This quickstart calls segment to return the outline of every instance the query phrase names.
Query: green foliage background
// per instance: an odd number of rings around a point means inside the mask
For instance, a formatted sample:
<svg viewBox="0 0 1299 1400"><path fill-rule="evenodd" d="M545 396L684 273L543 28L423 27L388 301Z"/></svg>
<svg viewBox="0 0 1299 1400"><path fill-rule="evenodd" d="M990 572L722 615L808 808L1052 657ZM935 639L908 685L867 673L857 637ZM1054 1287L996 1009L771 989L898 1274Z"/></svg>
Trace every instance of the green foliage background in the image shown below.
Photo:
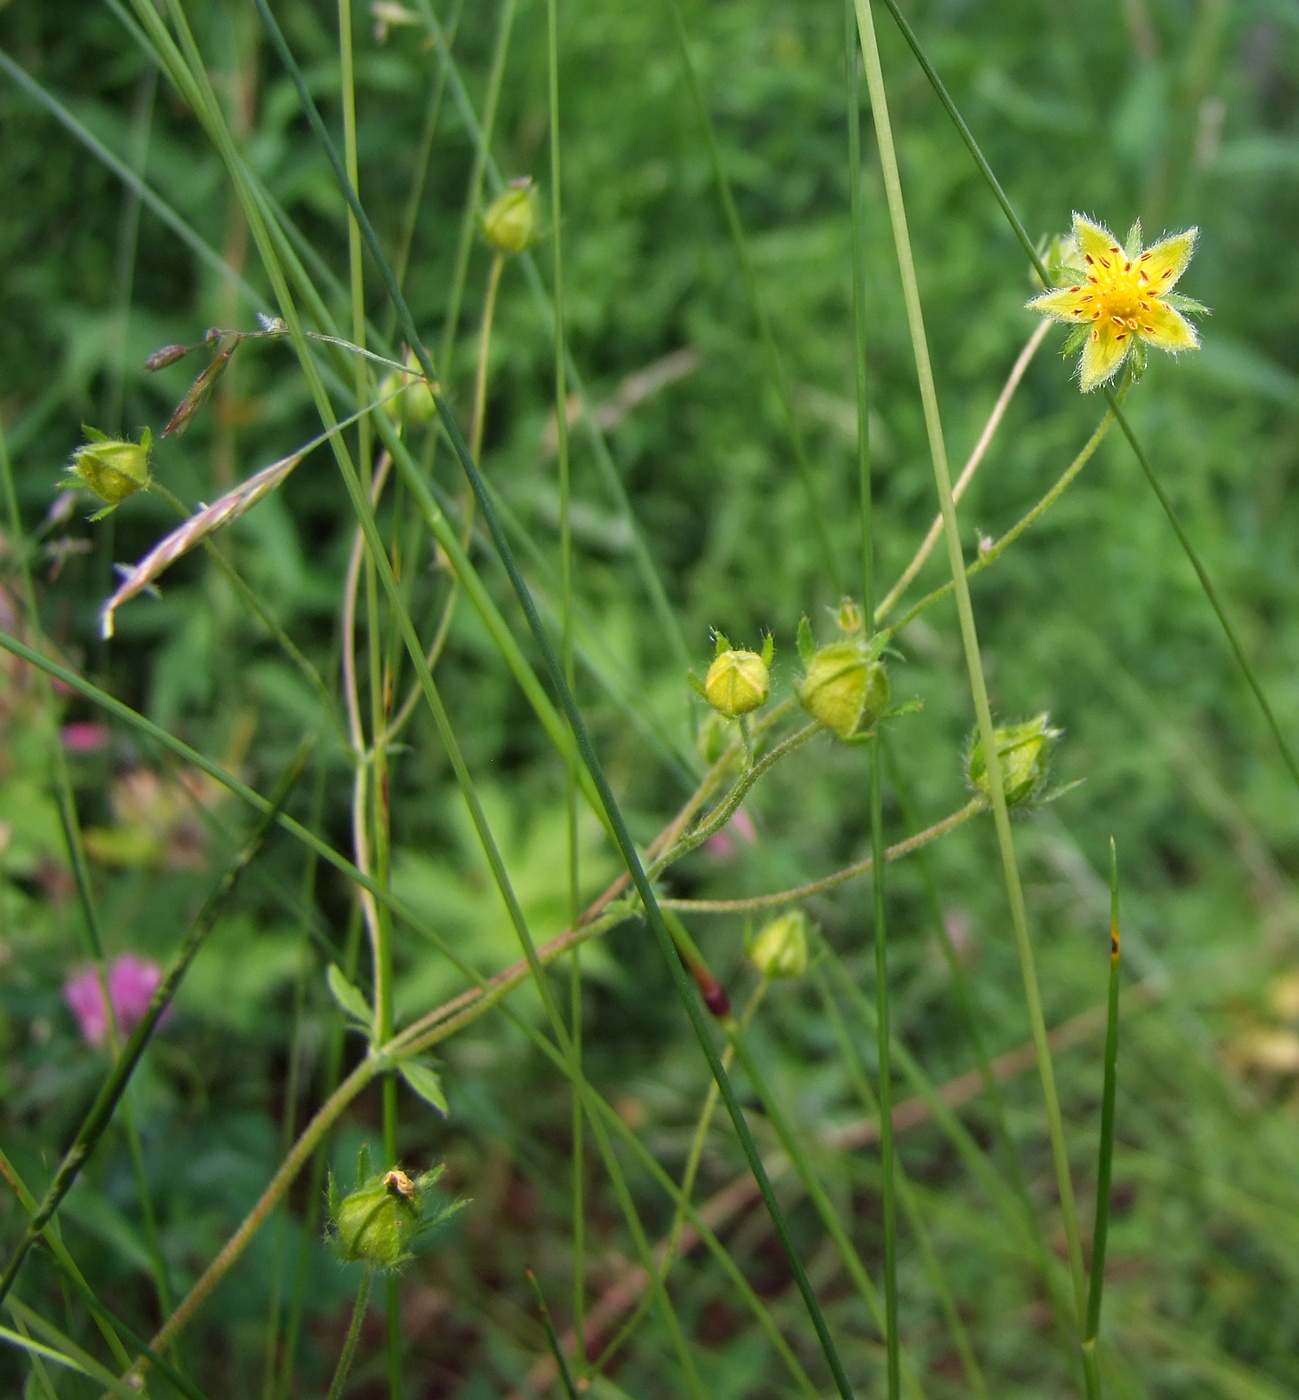
<svg viewBox="0 0 1299 1400"><path fill-rule="evenodd" d="M1055 778L1082 785L1016 828L1051 1026L1104 999L1110 842L1119 850L1128 970L1106 1316L1107 1382L1116 1396L1283 1396L1299 1388L1296 1076L1299 803L1205 600L1123 440L1112 435L1065 498L972 588L995 711L1008 720L1047 710L1064 731ZM774 632L778 697L795 683L794 630L857 587L859 549L843 14L836 4L684 3L689 43L815 477L813 517L664 3L561 5L565 313L572 357L596 404L667 355L690 349L693 365L609 429L608 447L685 646L654 615L621 511L579 424L572 457L580 700L638 840L650 840L703 771L684 666L707 667L712 626L747 646ZM1195 356L1153 359L1128 412L1227 605L1287 734L1299 712L1297 447L1299 7L1282 1L940 2L905 9L1033 236L1063 231L1077 208L1120 230L1201 229L1183 289L1214 308ZM42 526L83 421L114 434L163 427L199 361L144 374L149 352L277 311L217 157L116 6L14 1L0 8L1 417L26 530ZM325 988L323 962L357 957L354 892L277 836L196 964L131 1093L167 1273L182 1294L256 1198L335 1067L360 1055ZM569 1087L510 1021L492 1014L440 1047L448 1121L402 1090L400 1157L412 1165L447 1159L452 1190L473 1202L403 1278L409 1395L506 1395L547 1349L523 1269L535 1270L561 1326L570 1322ZM348 852L352 763L310 689L218 572L196 553L120 614L111 646L96 635L115 560L136 560L174 523L163 503L140 495L93 530L80 515L45 529L38 565L40 629L72 668L267 792L305 730L321 741L293 813ZM59 987L85 955L48 770L55 715L32 674L5 655L0 715L0 1145L31 1185L42 1184L105 1070L78 1037ZM964 461L1031 326L1024 257L907 49L882 14L881 39L949 450ZM937 1085L972 1066L971 1038L936 937L930 889L964 956L984 1042L996 1056L1028 1038L991 823L984 817L888 874L895 1032ZM393 252L414 209L406 293L432 348L442 343L476 142L448 87L425 171L419 157L440 63L421 21L376 40L371 15L355 17L361 196ZM929 1121L898 1138L935 1252L995 1396L1062 1395L1078 1385L1031 1260L943 1129ZM537 940L568 919L563 769L477 618L461 603L438 678ZM678 1173L708 1078L647 929L633 920L583 952L586 1073L660 1160ZM209 1395L260 1393L268 1327L304 1268L306 1327L284 1394L324 1393L356 1282L319 1244L321 1189L305 1178L184 1337L182 1363ZM250 5L185 5L242 152L295 228L331 311L346 328L346 207ZM551 282L545 236L533 272L508 265L495 314L483 466L524 538L529 579L553 608L558 566L552 339L531 278ZM420 710L392 758L393 886L486 974L519 956L432 725ZM746 805L758 832L729 862L701 852L664 877L673 897L741 897L813 880L868 848L865 758L819 738L771 775ZM222 541L273 617L335 686L340 586L355 526L333 461L321 448ZM934 494L886 211L868 138L864 220L878 579L892 581L935 515ZM753 1044L866 1259L878 1267L879 1174L873 1151L830 1152L823 1133L863 1111L814 979L774 990L753 1027ZM191 429L158 447L155 473L188 504L210 499L320 431L288 345L248 343ZM924 708L889 727L888 841L936 821L966 800L961 755L973 722L953 607L945 601L902 635L892 685ZM1017 520L1072 458L1103 412L1050 349L1038 354L960 511L967 553ZM161 1320L126 1140L111 1133L63 1211L65 1237L98 1295L146 1335ZM247 819L228 802L185 861L170 827L154 860L94 866L107 950L166 957ZM752 1320L702 1253L680 1263L673 1294L710 1396L788 1393ZM508 49L492 154L504 177L532 174L549 203L545 6L521 0ZM880 1386L879 1341L808 1206L789 1192L795 1232L862 1395ZM903 1228L901 1336L928 1396L970 1393L918 1248ZM821 1386L816 1346L760 1211L727 1224L726 1243ZM122 830L121 775L160 760L117 724L107 750L71 760L83 825ZM1087 1203L1095 1167L1101 1040L1095 1034L1058 1058L1076 1181ZM337 22L328 7L287 0L275 9L332 130L338 127ZM873 996L869 894L858 882L808 905L853 986ZM586 1252L593 1298L623 1275L634 1254L597 1156L590 1154ZM475 239L443 388L467 422L490 251ZM179 241L67 127L72 119L130 167L252 288L251 300ZM501 9L439 4L469 103L482 107ZM1032 1070L1003 1087L1034 1204L1050 1220L1055 1190ZM399 931L398 1020L422 1013L466 984L429 945ZM652 1312L608 1370L627 1395L683 1394ZM751 982L740 919L685 919L737 1003ZM19 1292L90 1348L94 1335L37 1259ZM379 1141L379 1095L370 1090L333 1136L329 1156L348 1175L360 1140ZM423 544L411 557L412 615L430 633L446 589ZM581 827L583 891L594 896L619 868L594 819ZM709 1136L700 1196L742 1170L728 1125ZM5 532L0 625L30 638ZM364 1334L355 1394L383 1394L379 1332ZM458 472L428 434L418 447L446 501L460 498ZM872 1078L874 1030L824 961ZM667 1230L671 1206L626 1162L649 1229ZM986 1101L960 1110L979 1150L999 1161ZM43 1394L16 1350L0 1359L0 1388ZM474 556L517 634L522 622L485 545ZM382 344L391 315L373 278L367 310ZM58 698L60 723L97 718L83 700ZM24 1216L4 1193L0 1231L16 1239ZM512 1004L540 1025L538 998L524 988Z"/></svg>

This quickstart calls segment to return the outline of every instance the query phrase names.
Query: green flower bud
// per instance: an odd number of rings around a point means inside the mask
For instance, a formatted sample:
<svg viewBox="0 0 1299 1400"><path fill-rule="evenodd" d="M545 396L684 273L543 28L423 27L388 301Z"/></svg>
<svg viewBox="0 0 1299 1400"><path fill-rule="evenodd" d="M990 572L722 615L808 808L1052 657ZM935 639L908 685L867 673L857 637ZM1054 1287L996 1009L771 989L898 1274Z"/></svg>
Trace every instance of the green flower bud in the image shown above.
<svg viewBox="0 0 1299 1400"><path fill-rule="evenodd" d="M869 660L860 642L846 640L823 647L811 656L799 692L800 703L813 717L844 740L870 729L888 708L891 690L883 663Z"/></svg>
<svg viewBox="0 0 1299 1400"><path fill-rule="evenodd" d="M796 910L768 922L748 944L748 955L764 976L770 979L801 977L807 969L808 960L807 918L801 910Z"/></svg>
<svg viewBox="0 0 1299 1400"><path fill-rule="evenodd" d="M90 441L75 451L70 462L64 484L72 487L84 486L105 503L105 508L92 516L92 520L101 519L129 496L151 484L148 461L152 443L151 431L146 427L139 443L109 438L97 430L82 426Z"/></svg>
<svg viewBox="0 0 1299 1400"><path fill-rule="evenodd" d="M337 1250L345 1260L361 1260L381 1269L397 1268L411 1257L408 1246L417 1231L419 1220L417 1188L406 1174L397 1171L372 1176L338 1203L333 1220Z"/></svg>
<svg viewBox="0 0 1299 1400"><path fill-rule="evenodd" d="M433 394L439 391L436 384L431 386L425 378L414 351L407 347L403 359L410 372L404 375L393 369L380 384L379 395L384 401L384 408L395 421L415 426L429 422L437 412Z"/></svg>
<svg viewBox="0 0 1299 1400"><path fill-rule="evenodd" d="M346 1261L361 1261L381 1270L398 1269L412 1257L411 1246L421 1235L460 1209L465 1202L457 1202L427 1214L425 1193L442 1175L446 1167L440 1166L413 1179L400 1168L365 1177L349 1195L338 1200L332 1177L329 1183L331 1240L336 1252ZM358 1174L365 1168L369 1156L363 1152Z"/></svg>
<svg viewBox="0 0 1299 1400"><path fill-rule="evenodd" d="M1062 732L1050 726L1048 713L1044 712L1028 721L996 729L994 733L1002 775L1002 783L1007 807L1027 806L1038 798L1047 782L1050 753L1053 744ZM976 739L970 749L967 761L967 778L971 788L991 801L992 790L987 771L982 739Z"/></svg>
<svg viewBox="0 0 1299 1400"><path fill-rule="evenodd" d="M499 253L507 255L518 254L536 240L538 220L536 191L529 176L511 181L504 192L488 207L483 216L482 229L487 242Z"/></svg>
<svg viewBox="0 0 1299 1400"><path fill-rule="evenodd" d="M769 696L770 676L768 663L754 651L727 649L715 657L705 678L704 689L707 700L722 716L735 717L749 713L765 704Z"/></svg>

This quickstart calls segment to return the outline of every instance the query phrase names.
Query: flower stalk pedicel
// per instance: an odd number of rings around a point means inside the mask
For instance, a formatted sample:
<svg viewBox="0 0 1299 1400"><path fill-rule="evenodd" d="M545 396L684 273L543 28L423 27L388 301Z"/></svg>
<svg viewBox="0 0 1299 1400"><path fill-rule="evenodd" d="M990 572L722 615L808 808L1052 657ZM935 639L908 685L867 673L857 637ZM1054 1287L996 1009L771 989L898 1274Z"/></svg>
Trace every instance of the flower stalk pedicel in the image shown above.
<svg viewBox="0 0 1299 1400"><path fill-rule="evenodd" d="M1087 393L1112 379L1134 349L1143 358L1146 344L1174 353L1199 347L1198 334L1182 312L1205 314L1207 307L1171 292L1191 258L1198 232L1193 228L1171 236L1143 251L1140 222L1135 223L1123 248L1107 228L1075 212L1072 239L1062 241L1052 268L1062 285L1028 301L1027 308L1078 327L1066 343L1066 355L1082 345L1079 369L1081 389ZM1144 358L1134 359L1139 371Z"/></svg>

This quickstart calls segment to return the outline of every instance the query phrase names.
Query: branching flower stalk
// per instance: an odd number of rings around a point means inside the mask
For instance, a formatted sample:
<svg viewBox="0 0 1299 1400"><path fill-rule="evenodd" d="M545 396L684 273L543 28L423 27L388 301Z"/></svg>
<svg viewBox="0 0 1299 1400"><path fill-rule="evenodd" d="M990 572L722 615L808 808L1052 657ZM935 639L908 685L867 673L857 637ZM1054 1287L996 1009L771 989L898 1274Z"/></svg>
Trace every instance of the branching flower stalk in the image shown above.
<svg viewBox="0 0 1299 1400"><path fill-rule="evenodd" d="M972 480L1021 381L1050 327L1047 321L1036 328L1019 354L977 441L953 487L953 503L958 503ZM875 608L873 616L877 625L881 623L920 571L942 534L943 522L941 512L935 518L924 540L896 582Z"/></svg>
<svg viewBox="0 0 1299 1400"><path fill-rule="evenodd" d="M977 558L965 567L964 573L967 580L990 566L1059 499L1097 450L1116 420L1114 410L1108 410L1087 442L1056 481L1031 509L1000 538L980 551ZM894 635L901 633L918 615L954 591L955 583L950 579L916 602L890 630ZM1121 404L1133 382L1131 375L1116 393L1116 402Z"/></svg>

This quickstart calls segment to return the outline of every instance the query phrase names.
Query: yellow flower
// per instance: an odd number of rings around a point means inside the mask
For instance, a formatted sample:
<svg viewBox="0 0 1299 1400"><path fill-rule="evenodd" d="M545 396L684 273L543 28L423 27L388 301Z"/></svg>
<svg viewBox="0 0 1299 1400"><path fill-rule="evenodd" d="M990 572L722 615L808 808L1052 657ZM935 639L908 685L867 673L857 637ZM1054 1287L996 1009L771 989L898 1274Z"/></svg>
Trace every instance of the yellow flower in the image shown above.
<svg viewBox="0 0 1299 1400"><path fill-rule="evenodd" d="M1143 251L1139 221L1132 229L1125 249L1104 226L1074 213L1072 247L1059 272L1064 285L1029 301L1026 307L1063 322L1082 323L1066 349L1081 343L1080 384L1085 393L1112 379L1134 348L1144 356L1144 343L1173 353L1199 347L1198 334L1181 312L1205 312L1201 304L1171 293L1193 253L1198 230L1193 228L1167 238Z"/></svg>

